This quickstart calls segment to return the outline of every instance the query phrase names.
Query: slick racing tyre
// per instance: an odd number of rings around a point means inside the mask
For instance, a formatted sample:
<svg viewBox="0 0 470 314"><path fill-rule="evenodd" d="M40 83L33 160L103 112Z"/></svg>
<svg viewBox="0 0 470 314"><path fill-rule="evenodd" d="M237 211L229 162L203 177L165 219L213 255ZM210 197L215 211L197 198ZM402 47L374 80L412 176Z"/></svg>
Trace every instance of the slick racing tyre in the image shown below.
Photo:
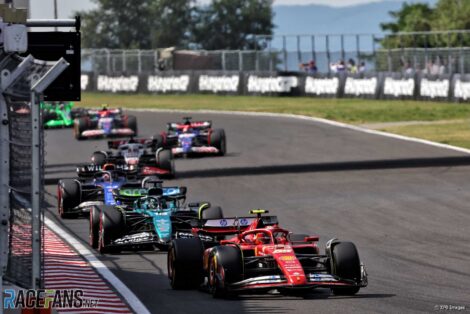
<svg viewBox="0 0 470 314"><path fill-rule="evenodd" d="M61 218L66 218L70 217L75 214L70 212L79 205L81 201L81 186L79 181L71 179L65 179L59 181L58 186L58 211Z"/></svg>
<svg viewBox="0 0 470 314"><path fill-rule="evenodd" d="M91 247L97 249L99 244L99 238L100 220L101 208L99 207L108 207L105 205L103 206L93 206L90 210L89 216L90 214L89 220L90 224L89 225L89 243Z"/></svg>
<svg viewBox="0 0 470 314"><path fill-rule="evenodd" d="M73 119L78 118L82 116L85 116L87 113L86 109L82 108L72 108L70 112L71 118Z"/></svg>
<svg viewBox="0 0 470 314"><path fill-rule="evenodd" d="M129 115L125 117L124 122L124 127L130 128L133 132L134 130L134 136L137 136L138 134L137 118L136 117L132 115Z"/></svg>
<svg viewBox="0 0 470 314"><path fill-rule="evenodd" d="M105 164L107 160L107 156L104 152L98 151L93 153L91 159L93 164L96 165L101 166Z"/></svg>
<svg viewBox="0 0 470 314"><path fill-rule="evenodd" d="M161 134L157 134L153 136L153 145L156 150L160 148L164 148L166 144L165 139L165 137Z"/></svg>
<svg viewBox="0 0 470 314"><path fill-rule="evenodd" d="M351 242L340 242L332 247L333 268L332 270L333 274L343 279L347 279L355 281L357 283L359 283L361 278L361 269L359 256L355 245ZM360 287L333 287L332 292L336 295L354 295L359 291Z"/></svg>
<svg viewBox="0 0 470 314"><path fill-rule="evenodd" d="M219 155L223 157L226 153L226 140L225 131L222 129L214 129L210 134L210 145L216 147L219 151Z"/></svg>
<svg viewBox="0 0 470 314"><path fill-rule="evenodd" d="M109 253L119 253L121 249L112 246L112 242L120 237L121 237L124 227L124 221L122 212L112 206L106 206L101 208L100 216L98 248L100 253L104 254Z"/></svg>
<svg viewBox="0 0 470 314"><path fill-rule="evenodd" d="M88 129L88 117L80 117L76 119L74 119L74 133L75 137L77 140L81 140L85 138L83 137L82 136L82 132Z"/></svg>
<svg viewBox="0 0 470 314"><path fill-rule="evenodd" d="M168 274L172 289L194 289L199 287L203 280L203 252L204 250L202 242L199 238L180 238L172 241L168 250L167 259Z"/></svg>
<svg viewBox="0 0 470 314"><path fill-rule="evenodd" d="M169 174L164 177L168 178L173 178L175 177L175 173L174 158L171 150L167 149L158 149L156 153L156 166L164 170L169 171Z"/></svg>
<svg viewBox="0 0 470 314"><path fill-rule="evenodd" d="M201 212L201 219L223 219L224 217L222 209L220 206L215 206L204 209Z"/></svg>
<svg viewBox="0 0 470 314"><path fill-rule="evenodd" d="M224 298L229 296L228 286L233 283L240 281L243 277L243 263L241 251L237 246L220 246L215 248L209 260L208 279L209 285L209 289L214 298Z"/></svg>
<svg viewBox="0 0 470 314"><path fill-rule="evenodd" d="M43 113L43 122L46 128L46 123L52 120L54 120L58 118L56 113L51 111L48 111Z"/></svg>

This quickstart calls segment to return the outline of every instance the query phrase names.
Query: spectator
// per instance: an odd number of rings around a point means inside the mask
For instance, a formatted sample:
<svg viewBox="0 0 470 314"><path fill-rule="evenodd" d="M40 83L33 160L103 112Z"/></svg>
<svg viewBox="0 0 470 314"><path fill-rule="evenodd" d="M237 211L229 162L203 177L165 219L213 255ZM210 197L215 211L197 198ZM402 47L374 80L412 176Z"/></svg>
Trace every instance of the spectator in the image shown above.
<svg viewBox="0 0 470 314"><path fill-rule="evenodd" d="M349 59L348 62L347 68L348 72L352 74L356 74L357 72L357 68L355 64L355 61L353 59Z"/></svg>
<svg viewBox="0 0 470 314"><path fill-rule="evenodd" d="M359 74L360 72L361 74L366 72L366 66L364 61L362 61L359 66L358 70Z"/></svg>
<svg viewBox="0 0 470 314"><path fill-rule="evenodd" d="M314 60L310 60L308 63L304 63L300 64L300 68L302 69L309 74L316 74L318 71L318 69Z"/></svg>
<svg viewBox="0 0 470 314"><path fill-rule="evenodd" d="M333 73L337 73L344 72L346 69L345 64L343 60L341 60L336 63L331 63L330 65L330 69Z"/></svg>
<svg viewBox="0 0 470 314"><path fill-rule="evenodd" d="M432 61L428 61L426 64L424 69L423 70L423 74L428 75L428 74L432 74L433 66L433 65Z"/></svg>
<svg viewBox="0 0 470 314"><path fill-rule="evenodd" d="M410 75L414 74L414 70L410 63L411 62L406 61L403 66L403 71L405 75Z"/></svg>

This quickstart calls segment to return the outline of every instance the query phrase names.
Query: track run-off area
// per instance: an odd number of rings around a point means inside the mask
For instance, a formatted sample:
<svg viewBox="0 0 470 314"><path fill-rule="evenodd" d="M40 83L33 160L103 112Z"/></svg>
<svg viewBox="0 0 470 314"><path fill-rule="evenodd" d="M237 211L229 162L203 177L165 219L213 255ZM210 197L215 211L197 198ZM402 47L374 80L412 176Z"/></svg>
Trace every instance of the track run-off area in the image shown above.
<svg viewBox="0 0 470 314"><path fill-rule="evenodd" d="M224 128L227 135L227 156L175 160L177 178L165 184L188 186L188 201L208 201L223 208L225 216L246 216L251 208L263 208L278 216L281 226L294 232L320 235L321 252L327 240L334 237L355 243L369 276L369 285L353 297L330 296L329 290L319 289L304 297L287 297L279 295L242 296L228 300L219 300L201 291L172 291L168 282L166 266L166 252L125 252L114 255L96 255L141 301L153 313L388 313L433 312L440 306L464 306L470 311L470 264L468 260L470 215L470 153L368 133L311 120L285 117L213 113L193 113L193 119L212 119L214 128ZM70 128L46 131L46 185L47 217L88 247L88 220L84 218L60 220L57 215L56 183L59 178L74 177L76 164L88 162L93 151L106 149L106 140L75 141ZM140 136L151 136L164 130L167 122L179 120L188 113L166 112L132 112L137 116Z"/></svg>

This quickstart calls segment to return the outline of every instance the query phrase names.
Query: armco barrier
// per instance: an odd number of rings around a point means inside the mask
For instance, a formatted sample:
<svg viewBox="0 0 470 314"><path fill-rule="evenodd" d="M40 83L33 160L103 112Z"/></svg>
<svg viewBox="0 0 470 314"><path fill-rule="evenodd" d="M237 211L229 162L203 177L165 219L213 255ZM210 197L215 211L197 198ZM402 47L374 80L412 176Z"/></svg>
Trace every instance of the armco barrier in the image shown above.
<svg viewBox="0 0 470 314"><path fill-rule="evenodd" d="M310 97L354 98L387 99L413 99L417 100L456 101L461 102L470 101L470 75L441 75L437 76L421 74L407 74L392 72L384 72L372 74L352 74L342 73L329 75L308 75L304 73L292 72L249 72L227 71L168 71L149 75L118 75L112 76L83 73L81 79L83 91L90 91L120 93L177 94L184 93L226 94L237 95L303 96Z"/></svg>

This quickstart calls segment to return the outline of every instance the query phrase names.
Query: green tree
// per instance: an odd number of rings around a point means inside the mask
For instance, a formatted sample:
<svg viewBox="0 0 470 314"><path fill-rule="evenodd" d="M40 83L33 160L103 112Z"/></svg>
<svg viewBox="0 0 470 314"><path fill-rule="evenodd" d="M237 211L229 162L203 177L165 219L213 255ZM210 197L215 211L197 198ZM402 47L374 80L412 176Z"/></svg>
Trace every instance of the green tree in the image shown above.
<svg viewBox="0 0 470 314"><path fill-rule="evenodd" d="M194 10L194 0L160 0L158 1L154 1L152 10L155 23L152 33L152 46L157 48L172 47L187 47L190 39L190 28L192 21L192 17Z"/></svg>
<svg viewBox="0 0 470 314"><path fill-rule="evenodd" d="M82 19L82 32L83 36L82 43L83 47L90 48L104 48L143 49L151 47L151 38L149 30L151 30L153 20L150 8L150 4L151 0L135 0L131 1L125 0L94 0L98 7L97 9L86 12L78 12Z"/></svg>
<svg viewBox="0 0 470 314"><path fill-rule="evenodd" d="M259 44L253 35L258 34L271 35L274 27L273 22L272 0L213 0L209 6L198 9L192 28L193 41L197 47L209 50L228 49L254 49Z"/></svg>
<svg viewBox="0 0 470 314"><path fill-rule="evenodd" d="M431 7L427 4L410 4L404 3L400 10L389 12L395 21L381 24L382 30L392 33L381 41L383 48L389 48L412 47L451 47L466 46L470 45L470 35L466 34L451 34L444 31L451 30L470 30L470 0L439 0L435 7ZM425 32L427 31L435 31L443 33L428 35L421 34L395 36L394 34L401 32Z"/></svg>
<svg viewBox="0 0 470 314"><path fill-rule="evenodd" d="M417 4L410 4L404 3L402 7L399 11L391 11L389 14L393 17L395 21L388 23L383 23L380 25L383 31L391 32L391 35L387 36L381 43L384 48L411 47L423 47L431 45L427 37L424 37L419 35L401 36L392 35L401 32L419 32L430 31L432 28L431 24L434 14L434 10L427 4L415 3Z"/></svg>
<svg viewBox="0 0 470 314"><path fill-rule="evenodd" d="M82 19L82 32L83 36L82 43L83 47L90 48L146 49L173 46L186 46L189 38L189 26L191 22L192 0L93 0L97 5L97 9L86 12L78 12Z"/></svg>
<svg viewBox="0 0 470 314"><path fill-rule="evenodd" d="M446 30L470 30L470 1L466 0L440 0L436 5L434 17L431 23L433 30L445 31ZM434 41L434 46L446 46L448 45L452 47L462 45L466 46L470 45L470 35L466 34L443 34L439 36L435 36Z"/></svg>

